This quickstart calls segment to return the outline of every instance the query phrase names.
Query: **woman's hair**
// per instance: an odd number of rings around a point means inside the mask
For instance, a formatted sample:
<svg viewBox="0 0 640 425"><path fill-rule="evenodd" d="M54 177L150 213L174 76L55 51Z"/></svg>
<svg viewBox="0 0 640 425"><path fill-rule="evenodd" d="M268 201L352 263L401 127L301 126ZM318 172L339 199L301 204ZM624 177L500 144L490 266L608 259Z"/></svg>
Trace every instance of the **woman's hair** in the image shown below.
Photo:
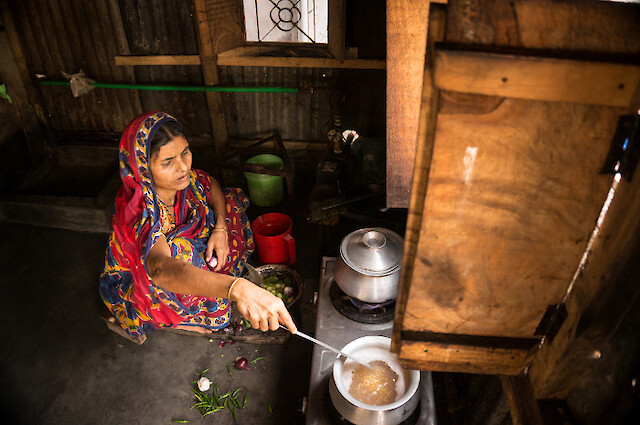
<svg viewBox="0 0 640 425"><path fill-rule="evenodd" d="M165 145L175 138L175 137L182 136L186 137L185 132L183 125L176 121L171 121L164 124L159 128L151 141L150 146L150 157L153 157L159 153L161 147Z"/></svg>

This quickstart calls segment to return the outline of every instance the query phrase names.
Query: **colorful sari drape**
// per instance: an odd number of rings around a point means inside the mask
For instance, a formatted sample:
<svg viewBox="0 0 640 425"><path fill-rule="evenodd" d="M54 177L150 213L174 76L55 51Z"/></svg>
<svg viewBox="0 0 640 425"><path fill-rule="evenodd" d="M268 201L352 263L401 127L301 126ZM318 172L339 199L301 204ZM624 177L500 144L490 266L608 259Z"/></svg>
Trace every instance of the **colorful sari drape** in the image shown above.
<svg viewBox="0 0 640 425"><path fill-rule="evenodd" d="M160 208L159 200L155 192L149 165L149 145L159 126L176 119L163 112L153 112L140 115L127 126L121 138L119 152L120 173L123 185L116 197L112 228L107 250L104 270L100 277L99 292L104 302L114 315L117 323L133 336L141 336L154 329L179 325L204 327L213 330L225 327L229 320L229 301L224 298L208 298L170 292L155 284L149 275L145 264L147 255L158 239L164 235L174 257L206 270L211 270L204 260L207 241L217 218L207 202L211 185L211 177L203 171L192 169L189 187L178 192L173 210L176 224L168 227ZM254 248L253 237L247 215L248 199L240 189L225 189L226 217L230 252L225 265L219 273L239 276Z"/></svg>

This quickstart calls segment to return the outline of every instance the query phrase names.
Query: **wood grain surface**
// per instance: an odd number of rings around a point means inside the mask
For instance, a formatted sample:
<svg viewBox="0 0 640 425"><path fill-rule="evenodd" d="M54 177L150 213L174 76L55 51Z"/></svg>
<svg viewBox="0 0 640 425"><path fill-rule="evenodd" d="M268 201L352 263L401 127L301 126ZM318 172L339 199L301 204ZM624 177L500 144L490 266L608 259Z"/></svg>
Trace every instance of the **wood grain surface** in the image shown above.
<svg viewBox="0 0 640 425"><path fill-rule="evenodd" d="M414 341L403 341L399 355L399 359L404 366L411 369L460 373L519 375L523 372L524 366L530 359L532 354L529 350L510 348L479 347L444 343L438 343Z"/></svg>
<svg viewBox="0 0 640 425"><path fill-rule="evenodd" d="M536 56L523 52L519 54L503 54L483 52L439 49L436 54L436 84L438 88L457 92L526 99L626 107L632 106L636 101L635 97L640 89L640 65Z"/></svg>
<svg viewBox="0 0 640 425"><path fill-rule="evenodd" d="M511 417L513 425L542 425L544 424L539 407L535 398L532 386L528 375L522 375L520 376L501 376L500 378L505 395L509 403Z"/></svg>
<svg viewBox="0 0 640 425"><path fill-rule="evenodd" d="M500 92L477 94L438 90L439 105L434 141L425 133L418 138L421 169L416 169L414 190L408 218L405 248L416 255L404 259L399 292L402 312L397 312L392 346L405 364L433 370L479 373L519 374L534 358L537 347L506 353L507 347L491 346L492 342L541 338L535 332L547 308L562 301L583 254L610 185L612 176L599 174L610 145L619 115L630 112L630 107L611 107L567 102L567 97L553 102L507 98ZM545 1L521 1L451 0L448 5L446 41L476 49L555 49L559 52L593 52L604 53L638 58L638 26L632 24L639 10L637 6ZM560 377L545 392L537 388L552 376L568 351L573 340L572 325L564 325L557 337L562 343L560 352L545 344L542 350L548 350L535 378L536 394L551 395L551 387L560 388ZM437 342L419 335L449 336L451 343ZM601 270L611 266L614 257L607 256ZM613 43L604 34L620 30L626 35L612 35ZM584 304L568 313L577 317ZM456 340L470 342L455 345Z"/></svg>
<svg viewBox="0 0 640 425"><path fill-rule="evenodd" d="M389 0L387 4L387 186L387 207L408 207L415 160L426 48L429 5L429 1Z"/></svg>
<svg viewBox="0 0 640 425"><path fill-rule="evenodd" d="M609 178L598 174L608 150L618 111L599 107L513 100L506 99L494 112L483 115L439 115L437 132L410 293L402 329L447 333L515 337L533 337L535 329L548 305L557 303L562 297L585 247L609 186Z"/></svg>

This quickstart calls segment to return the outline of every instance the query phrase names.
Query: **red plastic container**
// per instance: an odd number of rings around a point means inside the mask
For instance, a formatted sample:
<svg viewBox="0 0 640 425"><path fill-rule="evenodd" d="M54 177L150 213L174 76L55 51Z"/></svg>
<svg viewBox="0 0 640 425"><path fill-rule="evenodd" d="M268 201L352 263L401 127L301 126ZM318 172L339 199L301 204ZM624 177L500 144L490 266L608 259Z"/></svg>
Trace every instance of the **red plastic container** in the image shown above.
<svg viewBox="0 0 640 425"><path fill-rule="evenodd" d="M295 263L296 259L296 253L295 240L292 235L292 222L291 218L284 214L278 213L267 213L256 218L252 225L253 230L260 261L265 264L286 264L291 265Z"/></svg>

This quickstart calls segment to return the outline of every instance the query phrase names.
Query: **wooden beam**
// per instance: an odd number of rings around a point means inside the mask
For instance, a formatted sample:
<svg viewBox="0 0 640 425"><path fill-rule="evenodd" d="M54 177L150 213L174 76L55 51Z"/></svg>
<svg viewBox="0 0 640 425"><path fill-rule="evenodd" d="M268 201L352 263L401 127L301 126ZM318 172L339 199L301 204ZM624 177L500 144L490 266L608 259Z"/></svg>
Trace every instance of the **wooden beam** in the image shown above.
<svg viewBox="0 0 640 425"><path fill-rule="evenodd" d="M198 55L156 55L152 56L114 56L115 65L120 66L152 65L201 65L200 56Z"/></svg>
<svg viewBox="0 0 640 425"><path fill-rule="evenodd" d="M348 59L341 61L331 58L284 57L227 56L220 56L218 59L218 65L223 66L253 66L276 67L301 68L322 68L345 69L386 69L386 62L382 60Z"/></svg>
<svg viewBox="0 0 640 425"><path fill-rule="evenodd" d="M471 373L493 375L499 374L516 375L523 373L524 367L531 358L534 352L530 349L508 348L492 348L443 342L406 341L406 339L399 342L398 358L405 367L412 369L427 370L442 372Z"/></svg>
<svg viewBox="0 0 640 425"><path fill-rule="evenodd" d="M199 53L204 82L208 86L214 86L219 84L219 79L216 54L209 24L209 18L207 12L207 4L205 0L194 0L194 7L195 11L194 16L197 24L199 39ZM218 92L205 92L213 134L215 153L219 155L225 152L228 147L228 136L222 103L222 95Z"/></svg>
<svg viewBox="0 0 640 425"><path fill-rule="evenodd" d="M532 385L527 375L519 376L501 376L501 381L505 395L509 404L512 421L513 425L543 425L541 414L536 400L534 396Z"/></svg>
<svg viewBox="0 0 640 425"><path fill-rule="evenodd" d="M392 342L392 348L394 352L399 352L400 335L413 272L422 219L422 208L425 200L428 182L428 177L435 137L439 97L439 93L434 84L433 62L434 56L432 47L435 40L441 40L444 34L446 15L443 9L435 8L430 11L428 37L427 63L424 69L423 83L416 152L415 153L415 164L412 177L415 183L411 185L410 179L404 183L412 186L409 207L410 213L407 218L405 235L404 252L396 302L396 312ZM400 202L399 199L392 202ZM409 155L408 151L403 154Z"/></svg>
<svg viewBox="0 0 640 425"><path fill-rule="evenodd" d="M11 222L98 233L107 233L111 231L110 221L111 217L107 215L106 211L95 204L94 198L86 197L3 194L0 198L0 209L6 221Z"/></svg>
<svg viewBox="0 0 640 425"><path fill-rule="evenodd" d="M387 128L386 132L387 146L387 207L409 207L412 176L415 160L423 82L429 13L429 1L389 0L386 5L387 27Z"/></svg>
<svg viewBox="0 0 640 425"><path fill-rule="evenodd" d="M109 0L106 4L113 28L115 37L115 41L118 47L118 52L129 56L131 52L124 26L124 22L122 18L120 8L117 0ZM128 92L128 96L131 101L129 108L132 109L130 117L125 119L125 120L122 124L126 126L128 119L131 119L139 114L143 111L142 103L140 99L139 90ZM130 82L135 83L136 79L134 68L129 66L123 69L123 73Z"/></svg>
<svg viewBox="0 0 640 425"><path fill-rule="evenodd" d="M346 6L344 0L329 0L329 37L328 48L333 57L339 61L343 61L345 57L345 38L346 16Z"/></svg>
<svg viewBox="0 0 640 425"><path fill-rule="evenodd" d="M457 50L439 49L436 53L435 79L437 88L457 92L535 100L597 105L627 107L636 106L638 99L634 99L640 86L640 65L535 56L524 53L519 55Z"/></svg>
<svg viewBox="0 0 640 425"><path fill-rule="evenodd" d="M360 59L349 59L341 61L334 58L267 56L246 56L239 53L235 48L235 54L224 54L218 55L217 62L218 66L253 66L299 68L321 68L344 69L386 69L386 60ZM160 55L156 56L115 56L114 59L117 66L135 66L142 65L146 66L186 65L201 65L200 55Z"/></svg>

